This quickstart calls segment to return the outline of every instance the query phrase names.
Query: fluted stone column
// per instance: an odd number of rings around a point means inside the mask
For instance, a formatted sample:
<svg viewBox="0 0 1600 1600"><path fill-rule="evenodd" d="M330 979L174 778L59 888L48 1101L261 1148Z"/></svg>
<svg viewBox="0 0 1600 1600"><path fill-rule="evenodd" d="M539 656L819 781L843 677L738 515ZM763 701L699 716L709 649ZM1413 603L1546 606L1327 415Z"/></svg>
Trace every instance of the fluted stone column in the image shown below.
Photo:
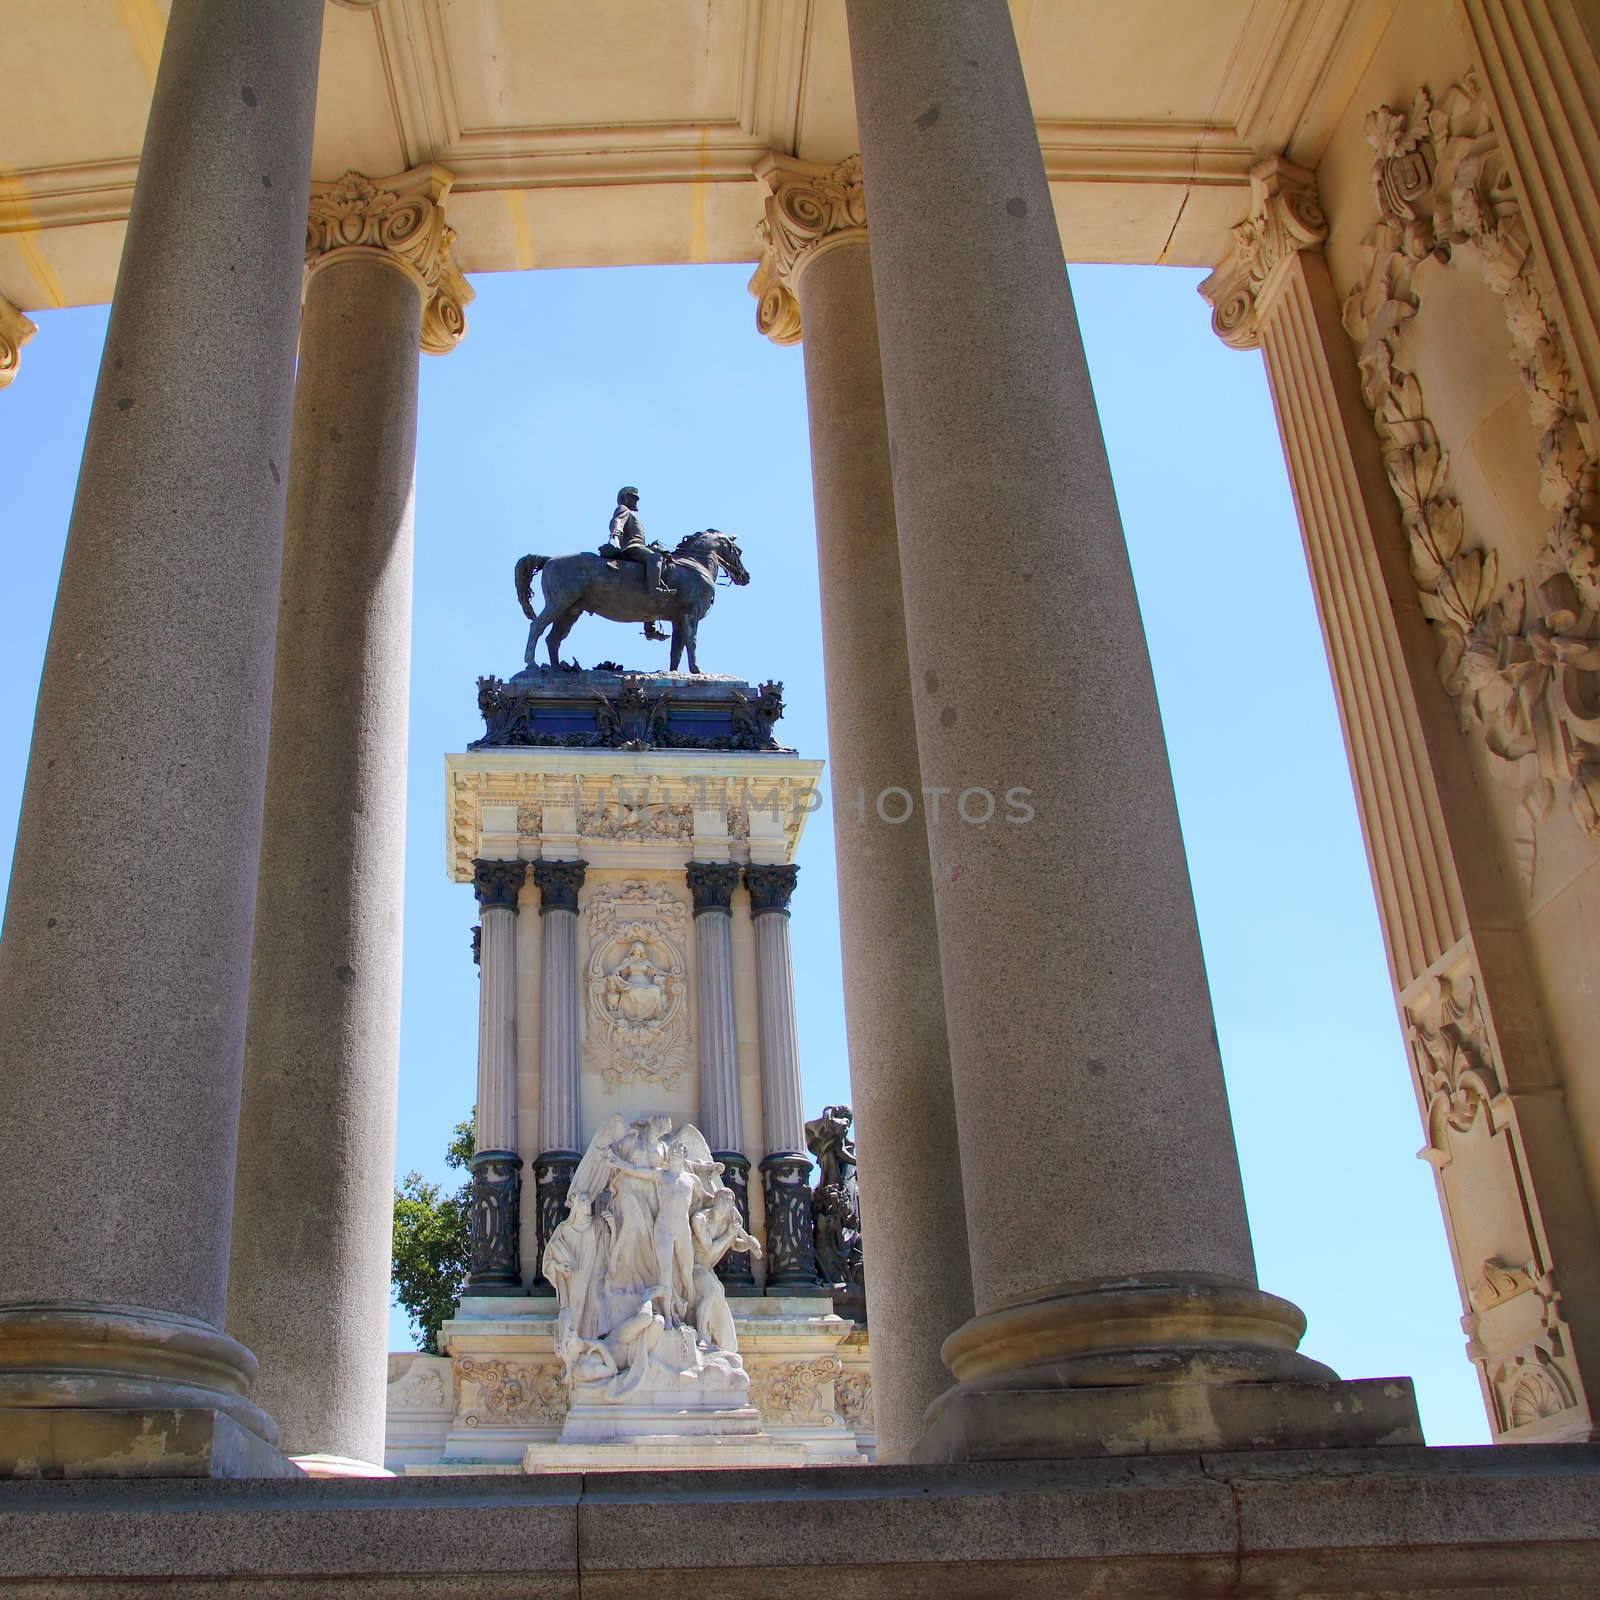
<svg viewBox="0 0 1600 1600"><path fill-rule="evenodd" d="M939 1352L944 1339L973 1315L973 1300L926 828L915 810L950 798L924 795L917 752L888 444L859 160L828 169L770 157L760 169L769 189L762 264L751 287L761 293L757 326L781 343L803 335L824 638L830 760L852 1092L861 1158L859 1174L878 1458L903 1460L920 1434L925 1409L950 1383Z"/></svg>
<svg viewBox="0 0 1600 1600"><path fill-rule="evenodd" d="M748 1186L750 1161L744 1152L732 954L731 894L738 885L740 868L729 862L689 862L685 873L693 898L696 936L698 1061L700 1086L700 1125L716 1159L724 1165L723 1179L736 1195L742 1221L749 1229ZM729 1251L716 1268L718 1275L733 1293L754 1293L755 1285L748 1252Z"/></svg>
<svg viewBox="0 0 1600 1600"><path fill-rule="evenodd" d="M153 1435L171 1470L248 1476L286 1468L264 1444L276 1428L247 1397L257 1364L223 1324L292 393L322 0L173 0L143 148L45 661L0 957L0 1471L114 1475L150 1467L137 1445L154 1410L170 1419Z"/></svg>
<svg viewBox="0 0 1600 1600"><path fill-rule="evenodd" d="M16 377L20 361L21 348L33 337L37 330L36 325L5 297L0 294L0 389L7 387Z"/></svg>
<svg viewBox="0 0 1600 1600"><path fill-rule="evenodd" d="M565 1214L568 1188L581 1156L581 1071L579 1026L578 899L587 867L582 860L539 860L531 868L541 899L540 1104L539 1142L543 1148L535 1167L539 1237L540 1285L544 1285L542 1266L544 1248Z"/></svg>
<svg viewBox="0 0 1600 1600"><path fill-rule="evenodd" d="M761 1065L763 1120L766 1152L760 1164L763 1182L767 1255L766 1292L816 1288L820 1282L815 1260L813 1207L810 1180L812 1162L806 1148L789 930L789 906L799 871L794 864L750 865L744 869L755 926L757 1015Z"/></svg>
<svg viewBox="0 0 1600 1600"><path fill-rule="evenodd" d="M479 964L479 1029L475 1151L472 1160L472 1199L469 1272L464 1292L471 1295L512 1296L521 1294L519 1222L522 1162L518 1154L516 1059L516 929L519 893L527 875L527 864L519 860L475 860L473 884L480 907Z"/></svg>
<svg viewBox="0 0 1600 1600"><path fill-rule="evenodd" d="M1304 1323L1296 1308L1259 1290L1154 686L1044 170L1005 0L849 0L848 19L872 242L871 252L922 783L948 799L927 824L977 1316L947 1340L944 1357L962 1384L935 1404L917 1456L930 1459L1072 1454L1117 1447L1131 1433L1149 1450L1259 1438L1259 1395L1228 1395L1229 1384L1332 1377L1295 1351ZM1289 1403L1275 1399L1268 1409L1282 1439Z"/></svg>
<svg viewBox="0 0 1600 1600"><path fill-rule="evenodd" d="M253 952L227 1326L261 1361L258 1397L278 1420L283 1449L329 1473L383 1461L399 1031L415 446L419 350L454 348L468 291L453 264L442 206L451 179L441 168L424 168L374 184L356 173L313 189L289 479L270 750ZM282 1227L283 1184L288 1171L315 1226Z"/></svg>

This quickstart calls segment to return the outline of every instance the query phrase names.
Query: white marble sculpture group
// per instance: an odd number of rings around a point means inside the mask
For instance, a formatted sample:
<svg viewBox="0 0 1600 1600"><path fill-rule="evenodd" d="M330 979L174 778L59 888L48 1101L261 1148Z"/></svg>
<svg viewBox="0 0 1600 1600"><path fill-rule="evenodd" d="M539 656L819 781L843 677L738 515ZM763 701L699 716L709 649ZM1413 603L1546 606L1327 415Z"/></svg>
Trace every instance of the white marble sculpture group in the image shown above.
<svg viewBox="0 0 1600 1600"><path fill-rule="evenodd" d="M671 1119L658 1115L630 1123L621 1113L612 1115L593 1138L570 1183L567 1215L547 1244L542 1266L559 1299L556 1342L574 1405L637 1403L653 1395L712 1391L732 1396L744 1392L749 1384L737 1351L734 1323L715 1267L731 1248L760 1254L760 1246L743 1228L735 1198L699 1129L687 1124L671 1135Z"/></svg>

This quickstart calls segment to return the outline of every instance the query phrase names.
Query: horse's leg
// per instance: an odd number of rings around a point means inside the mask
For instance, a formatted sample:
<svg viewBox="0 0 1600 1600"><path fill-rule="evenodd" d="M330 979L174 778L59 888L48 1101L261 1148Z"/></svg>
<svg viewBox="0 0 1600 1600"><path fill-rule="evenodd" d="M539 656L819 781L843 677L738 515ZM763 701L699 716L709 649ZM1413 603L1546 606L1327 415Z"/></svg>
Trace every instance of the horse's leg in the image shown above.
<svg viewBox="0 0 1600 1600"><path fill-rule="evenodd" d="M535 665L535 653L541 635L573 606L574 597L570 591L563 591L553 596L547 591L545 596L546 604L532 623L525 653L525 666Z"/></svg>
<svg viewBox="0 0 1600 1600"><path fill-rule="evenodd" d="M684 624L689 672L693 675L699 675L696 653L698 622L698 618L686 617Z"/></svg>
<svg viewBox="0 0 1600 1600"><path fill-rule="evenodd" d="M583 614L582 606L572 605L563 615L556 620L550 631L547 642L551 666L559 666L559 649L572 628Z"/></svg>
<svg viewBox="0 0 1600 1600"><path fill-rule="evenodd" d="M675 619L672 624L670 662L669 671L677 672L683 652L685 641L683 625L680 620Z"/></svg>

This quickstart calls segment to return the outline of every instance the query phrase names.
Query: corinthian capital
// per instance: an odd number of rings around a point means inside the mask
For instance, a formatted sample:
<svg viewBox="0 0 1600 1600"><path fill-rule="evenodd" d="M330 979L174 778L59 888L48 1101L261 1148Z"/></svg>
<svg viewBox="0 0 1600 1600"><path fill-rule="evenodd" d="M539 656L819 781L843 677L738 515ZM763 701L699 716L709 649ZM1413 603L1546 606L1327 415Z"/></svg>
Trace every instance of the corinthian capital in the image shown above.
<svg viewBox="0 0 1600 1600"><path fill-rule="evenodd" d="M453 258L454 231L445 224L444 202L453 182L453 173L435 163L376 181L351 170L333 183L313 184L308 219L306 254L308 273L336 261L358 256L385 261L413 279L423 297L422 349L430 353L449 353L462 338L466 327L464 308L474 295Z"/></svg>
<svg viewBox="0 0 1600 1600"><path fill-rule="evenodd" d="M764 217L756 229L762 242L761 258L748 287L757 300L757 330L781 345L797 342L801 335L799 304L794 288L802 270L822 252L840 244L866 241L866 211L859 156L851 156L831 167L768 154L755 170L768 189Z"/></svg>
<svg viewBox="0 0 1600 1600"><path fill-rule="evenodd" d="M1278 156L1259 162L1251 171L1252 208L1247 218L1232 229L1233 242L1228 258L1200 285L1200 292L1213 307L1212 328L1224 342L1234 349L1255 348L1260 342L1260 321L1281 278L1281 269L1301 250L1319 247L1328 237L1328 222L1316 193L1314 175Z"/></svg>
<svg viewBox="0 0 1600 1600"><path fill-rule="evenodd" d="M21 348L36 332L36 325L2 295L0 295L0 390L10 384L15 377L19 366Z"/></svg>

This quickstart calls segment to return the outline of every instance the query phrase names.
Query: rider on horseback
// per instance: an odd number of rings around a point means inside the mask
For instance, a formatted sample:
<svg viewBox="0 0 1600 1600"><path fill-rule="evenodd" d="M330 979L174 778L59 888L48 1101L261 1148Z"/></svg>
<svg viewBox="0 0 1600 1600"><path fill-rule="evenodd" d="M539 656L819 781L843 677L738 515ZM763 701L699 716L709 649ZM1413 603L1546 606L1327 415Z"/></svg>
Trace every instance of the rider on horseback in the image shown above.
<svg viewBox="0 0 1600 1600"><path fill-rule="evenodd" d="M617 493L617 506L609 525L610 543L615 548L618 558L642 563L645 569L644 578L646 592L672 592L662 579L662 554L645 541L641 523L637 515L639 492L635 486L624 486Z"/></svg>

